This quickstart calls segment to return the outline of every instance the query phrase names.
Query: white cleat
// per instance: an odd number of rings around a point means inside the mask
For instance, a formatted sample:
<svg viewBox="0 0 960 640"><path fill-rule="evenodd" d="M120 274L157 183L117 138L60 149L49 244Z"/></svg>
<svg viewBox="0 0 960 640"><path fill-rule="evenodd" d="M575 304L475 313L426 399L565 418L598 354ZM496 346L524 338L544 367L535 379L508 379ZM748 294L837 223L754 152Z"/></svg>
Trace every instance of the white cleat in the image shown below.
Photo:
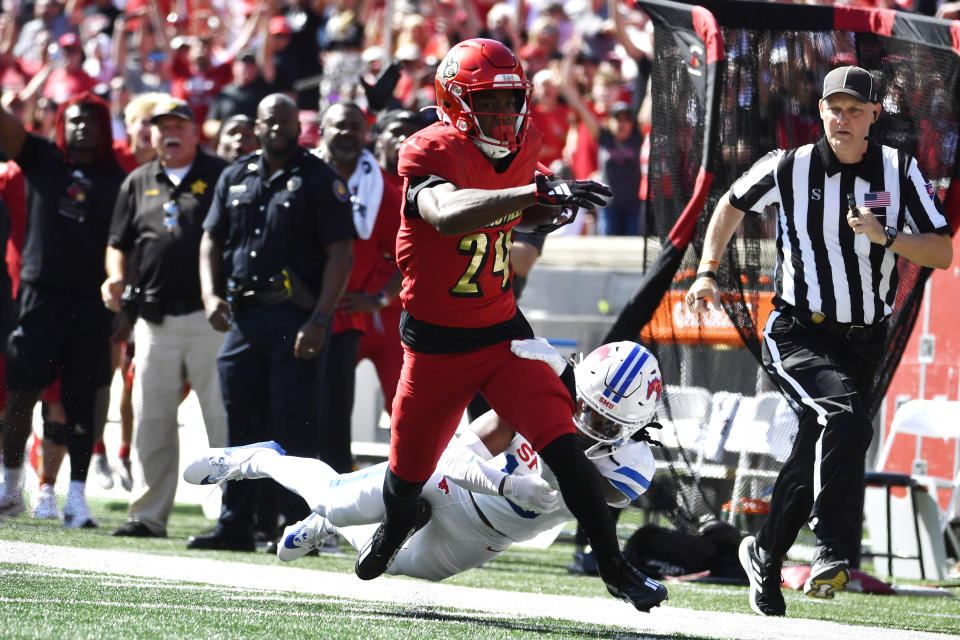
<svg viewBox="0 0 960 640"><path fill-rule="evenodd" d="M262 453L267 453L273 455L285 455L285 451L275 442L270 441L232 447L209 449L205 455L196 459L187 466L183 473L183 479L191 484L206 485L216 484L230 480L244 478L244 473L241 466L247 462L255 455Z"/></svg>
<svg viewBox="0 0 960 640"><path fill-rule="evenodd" d="M83 492L70 491L67 496L63 511L63 521L64 527L71 528L98 528L99 524L97 519L90 512Z"/></svg>
<svg viewBox="0 0 960 640"><path fill-rule="evenodd" d="M127 457L118 459L120 463L116 469L116 474L119 480L121 486L124 490L129 492L132 490L133 484L131 469L131 463L130 458Z"/></svg>
<svg viewBox="0 0 960 640"><path fill-rule="evenodd" d="M320 546L335 533L327 519L316 513L312 513L306 519L286 527L277 546L277 556L281 561L289 562L305 555Z"/></svg>
<svg viewBox="0 0 960 640"><path fill-rule="evenodd" d="M27 509L24 500L22 490L11 493L3 493L0 497L0 521L6 518L14 517L22 513Z"/></svg>
<svg viewBox="0 0 960 640"><path fill-rule="evenodd" d="M43 484L37 492L32 496L32 514L35 519L43 519L60 520L61 516L58 505L57 498L53 485L47 484Z"/></svg>
<svg viewBox="0 0 960 640"><path fill-rule="evenodd" d="M112 489L114 485L112 474L107 458L104 454L97 453L92 455L90 463L90 469L99 486L106 490Z"/></svg>

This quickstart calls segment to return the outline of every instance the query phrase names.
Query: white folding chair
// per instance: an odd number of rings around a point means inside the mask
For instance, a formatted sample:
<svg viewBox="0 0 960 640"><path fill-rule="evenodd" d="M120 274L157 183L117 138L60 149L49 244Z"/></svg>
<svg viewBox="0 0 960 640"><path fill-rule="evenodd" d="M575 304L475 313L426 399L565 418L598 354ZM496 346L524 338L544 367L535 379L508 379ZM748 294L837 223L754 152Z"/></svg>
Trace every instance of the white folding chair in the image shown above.
<svg viewBox="0 0 960 640"><path fill-rule="evenodd" d="M666 447L692 450L699 440L702 427L708 418L711 404L711 394L707 389L700 387L682 387L674 385L666 385L657 420L664 426L659 435L662 442Z"/></svg>
<svg viewBox="0 0 960 640"><path fill-rule="evenodd" d="M884 470L897 434L911 434L916 436L943 439L945 444L948 440L955 440L955 449L960 454L960 401L934 400L915 399L908 401L899 407L894 415L889 432L878 457L875 467L878 471ZM943 516L948 521L952 515L958 515L958 493L960 493L960 456L955 454L953 476L949 479L930 476L915 476L920 481L935 485L937 489L952 489L947 511ZM921 441L918 437L916 452L919 459Z"/></svg>
<svg viewBox="0 0 960 640"><path fill-rule="evenodd" d="M920 437L929 437L960 440L960 402L941 400L911 400L900 406L894 415L889 432L877 460L874 471L866 473L867 491L864 510L870 534L872 556L887 558L886 564L874 564L877 575L883 574L925 578L929 575L942 579L944 575L945 556L944 535L948 536L956 552L957 544L949 527L950 509L943 513L937 501L937 489L942 488L952 489L950 504L955 509L960 479L960 461L955 460L953 479L891 472L885 469L898 434L918 435L917 450L919 455L921 445ZM896 498L891 494L894 487L905 488L908 498ZM906 522L913 524L907 530L901 526ZM883 490L883 500L877 494L878 489Z"/></svg>

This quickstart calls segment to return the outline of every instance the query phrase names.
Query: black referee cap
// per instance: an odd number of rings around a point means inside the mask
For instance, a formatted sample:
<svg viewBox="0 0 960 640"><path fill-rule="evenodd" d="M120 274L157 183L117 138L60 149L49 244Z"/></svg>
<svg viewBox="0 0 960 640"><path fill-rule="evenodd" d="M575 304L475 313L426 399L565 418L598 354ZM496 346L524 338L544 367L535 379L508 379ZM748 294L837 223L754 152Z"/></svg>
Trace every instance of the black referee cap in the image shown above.
<svg viewBox="0 0 960 640"><path fill-rule="evenodd" d="M832 70L824 77L822 99L825 99L836 93L844 93L850 95L863 102L876 102L876 84L872 75L863 68L856 66L844 66Z"/></svg>

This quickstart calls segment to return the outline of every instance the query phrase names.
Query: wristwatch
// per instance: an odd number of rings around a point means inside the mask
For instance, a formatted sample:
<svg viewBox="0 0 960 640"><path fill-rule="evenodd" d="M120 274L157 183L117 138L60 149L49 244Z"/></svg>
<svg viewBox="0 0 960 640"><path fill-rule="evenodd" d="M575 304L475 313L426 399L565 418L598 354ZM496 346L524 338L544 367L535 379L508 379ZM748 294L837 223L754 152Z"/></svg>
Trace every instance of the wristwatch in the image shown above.
<svg viewBox="0 0 960 640"><path fill-rule="evenodd" d="M311 321L315 324L319 326L325 326L328 322L328 317L321 314L317 313L311 316Z"/></svg>
<svg viewBox="0 0 960 640"><path fill-rule="evenodd" d="M389 294L381 290L374 296L377 302L381 309L386 307L390 304L391 300Z"/></svg>
<svg viewBox="0 0 960 640"><path fill-rule="evenodd" d="M885 248L889 248L894 243L898 236L898 230L894 227L888 226L884 228L887 239L886 243L884 245Z"/></svg>

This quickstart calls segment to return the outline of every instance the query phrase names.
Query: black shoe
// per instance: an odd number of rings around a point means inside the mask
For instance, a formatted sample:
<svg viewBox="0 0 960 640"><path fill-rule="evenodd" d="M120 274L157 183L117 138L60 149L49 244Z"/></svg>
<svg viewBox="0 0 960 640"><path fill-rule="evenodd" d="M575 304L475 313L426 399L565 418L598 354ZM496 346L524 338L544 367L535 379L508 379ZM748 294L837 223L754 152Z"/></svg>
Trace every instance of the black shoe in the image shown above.
<svg viewBox="0 0 960 640"><path fill-rule="evenodd" d="M360 551L355 566L355 573L361 580L370 580L380 576L388 569L405 543L428 522L431 514L431 506L422 498L418 498L416 507L417 511L415 525L405 530L396 531L388 529L385 523L381 523L371 539Z"/></svg>
<svg viewBox="0 0 960 640"><path fill-rule="evenodd" d="M633 567L628 562L624 561L617 584L606 584L609 593L613 596L631 603L638 611L647 612L652 608L657 606L668 597L667 587L655 581Z"/></svg>
<svg viewBox="0 0 960 640"><path fill-rule="evenodd" d="M111 535L115 536L126 537L165 538L167 533L156 533L140 521L130 520L114 530Z"/></svg>
<svg viewBox="0 0 960 640"><path fill-rule="evenodd" d="M185 545L189 549L222 550L239 551L246 551L251 552L255 550L255 544L252 536L248 536L229 534L215 528L214 530L207 533L190 537Z"/></svg>
<svg viewBox="0 0 960 640"><path fill-rule="evenodd" d="M599 572L597 562L593 551L578 551L574 553L573 562L567 565L568 572L572 574L590 576L598 576Z"/></svg>
<svg viewBox="0 0 960 640"><path fill-rule="evenodd" d="M833 599L835 592L845 589L850 577L849 564L828 546L818 543L809 576L804 586L804 594L809 597L824 599Z"/></svg>
<svg viewBox="0 0 960 640"><path fill-rule="evenodd" d="M761 615L770 616L785 616L785 604L780 588L781 579L780 570L780 563L772 558L756 544L755 537L747 536L741 542L739 548L739 557L741 564L749 579L750 585L749 601L752 610Z"/></svg>

